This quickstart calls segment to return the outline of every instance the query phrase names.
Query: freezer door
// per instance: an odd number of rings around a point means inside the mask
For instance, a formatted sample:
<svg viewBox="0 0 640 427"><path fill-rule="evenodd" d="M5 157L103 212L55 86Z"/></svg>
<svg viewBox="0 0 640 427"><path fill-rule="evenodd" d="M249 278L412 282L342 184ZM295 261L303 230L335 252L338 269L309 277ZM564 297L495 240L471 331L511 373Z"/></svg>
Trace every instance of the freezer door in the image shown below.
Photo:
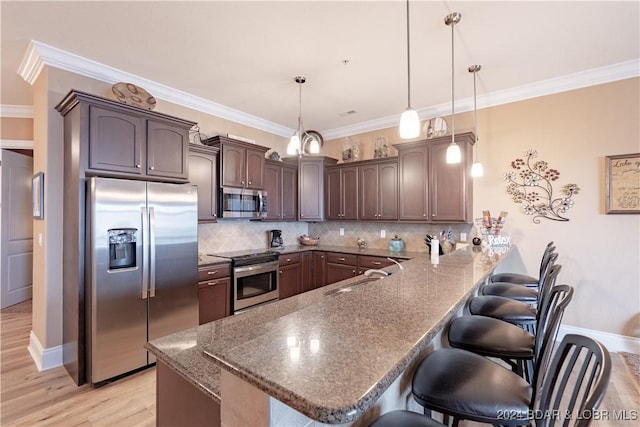
<svg viewBox="0 0 640 427"><path fill-rule="evenodd" d="M187 329L198 325L197 266L197 188L188 184L147 183L147 185L150 235L149 312L149 340Z"/></svg>
<svg viewBox="0 0 640 427"><path fill-rule="evenodd" d="M88 379L94 384L147 365L147 352L144 348L147 336L147 300L143 283L144 257L143 244L148 237L144 229L144 214L146 210L146 182L99 178L91 178L88 182L87 248L88 260L89 306L87 311L88 329Z"/></svg>

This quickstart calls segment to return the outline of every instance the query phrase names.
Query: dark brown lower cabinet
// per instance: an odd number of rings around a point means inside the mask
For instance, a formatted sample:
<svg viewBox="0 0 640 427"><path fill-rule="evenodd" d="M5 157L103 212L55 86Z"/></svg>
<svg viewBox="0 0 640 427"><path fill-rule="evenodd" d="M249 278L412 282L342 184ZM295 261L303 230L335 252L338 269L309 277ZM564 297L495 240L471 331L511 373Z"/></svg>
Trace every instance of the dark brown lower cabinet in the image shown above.
<svg viewBox="0 0 640 427"><path fill-rule="evenodd" d="M338 253L328 252L326 258L326 280L328 284L354 277L359 274L358 267L358 255L352 254Z"/></svg>
<svg viewBox="0 0 640 427"><path fill-rule="evenodd" d="M326 277L326 253L319 251L314 251L312 256L313 260L312 278L313 288L317 288L325 286L328 284Z"/></svg>
<svg viewBox="0 0 640 427"><path fill-rule="evenodd" d="M301 292L306 292L315 289L314 276L314 266L313 253L312 251L302 252L302 275Z"/></svg>
<svg viewBox="0 0 640 427"><path fill-rule="evenodd" d="M230 288L231 284L230 275L230 264L226 263L218 265L207 265L199 267L198 274L199 324L203 324L229 316L231 313L231 307Z"/></svg>
<svg viewBox="0 0 640 427"><path fill-rule="evenodd" d="M220 404L209 397L160 360L158 359L156 369L156 427L186 427L201 426L220 427L221 421Z"/></svg>
<svg viewBox="0 0 640 427"><path fill-rule="evenodd" d="M298 294L302 292L302 283L303 277L302 270L302 253L294 253L292 254L284 254L279 256L279 299L284 299Z"/></svg>

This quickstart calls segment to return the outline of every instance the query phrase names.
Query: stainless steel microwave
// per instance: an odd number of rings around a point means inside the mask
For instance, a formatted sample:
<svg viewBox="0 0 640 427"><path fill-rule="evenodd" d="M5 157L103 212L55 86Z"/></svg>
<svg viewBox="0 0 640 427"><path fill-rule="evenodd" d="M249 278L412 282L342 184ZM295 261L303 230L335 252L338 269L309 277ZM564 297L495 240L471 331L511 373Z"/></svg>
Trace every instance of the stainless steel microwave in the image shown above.
<svg viewBox="0 0 640 427"><path fill-rule="evenodd" d="M221 187L219 194L219 216L222 218L262 218L266 217L267 211L267 191L253 190L225 187Z"/></svg>

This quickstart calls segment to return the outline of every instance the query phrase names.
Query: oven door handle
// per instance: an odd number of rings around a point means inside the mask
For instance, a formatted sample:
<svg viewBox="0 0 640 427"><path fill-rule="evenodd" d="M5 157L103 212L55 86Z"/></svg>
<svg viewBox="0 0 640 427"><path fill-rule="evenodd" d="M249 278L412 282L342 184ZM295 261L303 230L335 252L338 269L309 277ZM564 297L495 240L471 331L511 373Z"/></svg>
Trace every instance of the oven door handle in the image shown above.
<svg viewBox="0 0 640 427"><path fill-rule="evenodd" d="M233 268L234 275L239 277L256 274L277 270L279 264L278 261L273 261L271 262L263 263L251 265L236 267Z"/></svg>

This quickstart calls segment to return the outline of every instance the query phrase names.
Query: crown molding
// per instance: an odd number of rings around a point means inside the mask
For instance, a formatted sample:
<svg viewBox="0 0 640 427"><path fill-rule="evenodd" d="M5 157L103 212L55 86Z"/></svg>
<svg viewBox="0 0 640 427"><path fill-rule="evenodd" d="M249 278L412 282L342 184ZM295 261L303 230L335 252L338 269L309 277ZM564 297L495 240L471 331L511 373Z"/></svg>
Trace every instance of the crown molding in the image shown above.
<svg viewBox="0 0 640 427"><path fill-rule="evenodd" d="M640 58L580 72L568 75L481 95L477 96L477 108L481 109L534 98L626 79L640 77ZM366 132L397 126L399 122L401 113L396 115L328 130L322 131L323 137L328 140ZM424 120L440 116L450 115L451 109L451 103L446 103L426 108L417 109L420 120ZM456 112L461 113L473 110L473 97L456 100Z"/></svg>
<svg viewBox="0 0 640 427"><path fill-rule="evenodd" d="M0 117L17 118L33 118L33 107L28 105L20 105L0 104Z"/></svg>
<svg viewBox="0 0 640 427"><path fill-rule="evenodd" d="M62 50L37 41L32 39L17 73L26 81L33 85L45 65L54 67L111 84L121 81L131 82L150 91L156 98L287 138L293 133L294 129L283 126L191 94L158 83L144 78ZM484 94L477 97L477 104L479 109L491 107L615 81L640 76L640 58L628 61L516 87ZM328 140L355 134L373 131L396 126L399 122L400 114L321 131L324 138ZM451 111L449 102L416 110L421 120L447 115ZM456 100L456 112L461 113L472 110L473 98Z"/></svg>
<svg viewBox="0 0 640 427"><path fill-rule="evenodd" d="M64 70L110 84L122 81L129 82L143 87L151 93L155 98L196 110L280 136L288 138L295 130L202 98L147 79L48 45L32 40L29 45L18 71L19 75L30 84L34 84L45 65Z"/></svg>
<svg viewBox="0 0 640 427"><path fill-rule="evenodd" d="M32 140L14 140L0 139L0 149L34 149L34 144Z"/></svg>

